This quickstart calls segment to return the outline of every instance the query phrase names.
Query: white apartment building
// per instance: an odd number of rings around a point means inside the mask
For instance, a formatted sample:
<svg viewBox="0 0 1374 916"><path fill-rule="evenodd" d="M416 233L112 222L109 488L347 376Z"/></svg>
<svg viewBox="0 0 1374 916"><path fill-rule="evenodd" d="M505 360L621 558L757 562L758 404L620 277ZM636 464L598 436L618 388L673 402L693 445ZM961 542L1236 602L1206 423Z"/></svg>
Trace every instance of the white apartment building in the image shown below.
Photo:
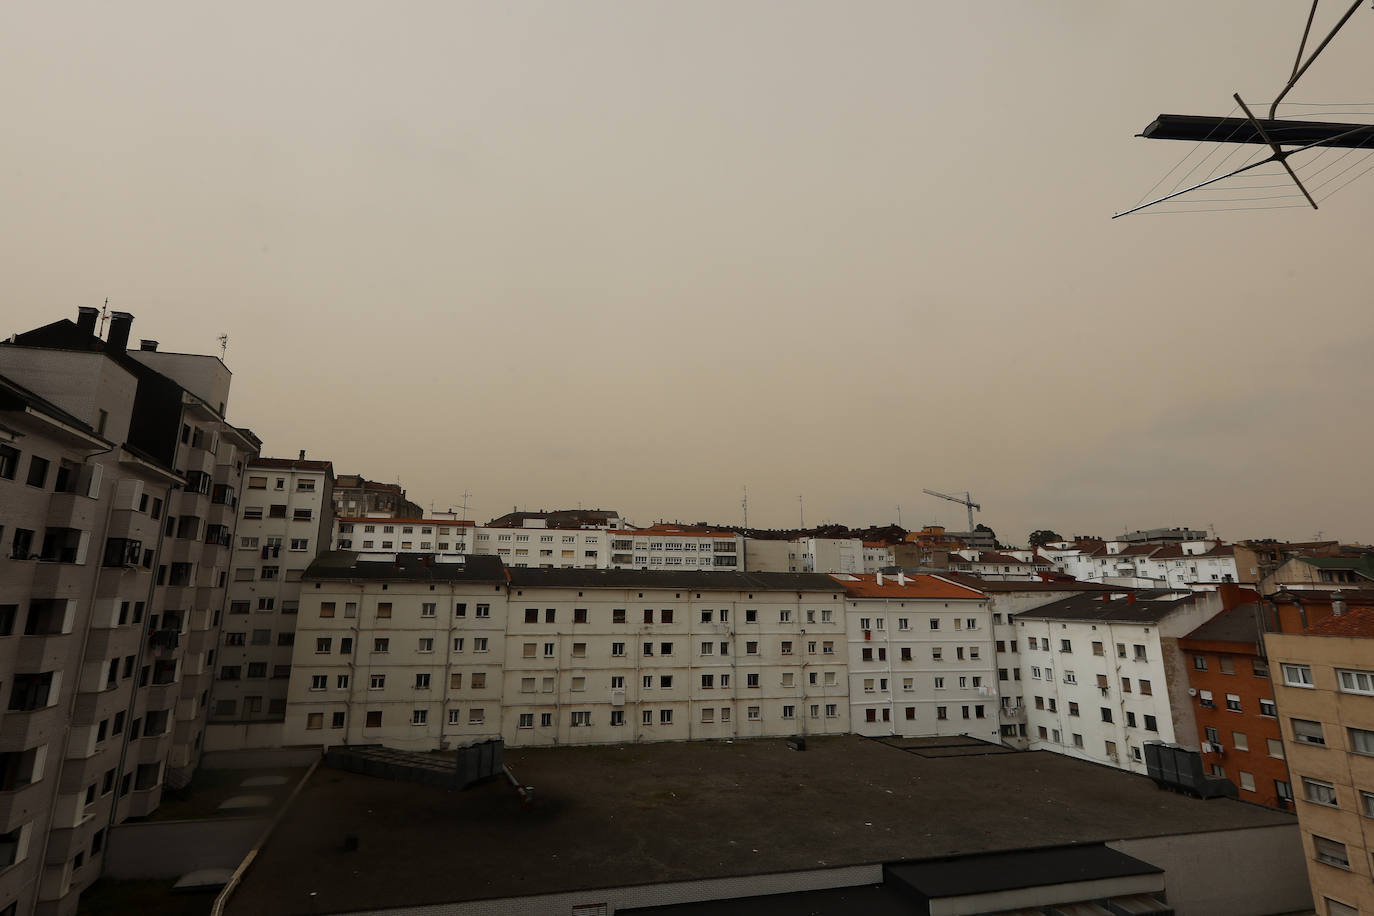
<svg viewBox="0 0 1374 916"><path fill-rule="evenodd" d="M306 459L303 450L297 459L258 457L247 462L246 486L238 504L239 519L232 556L232 567L211 699L211 718L205 734L208 750L280 745L303 574L318 553L326 550L333 525L333 468L331 462Z"/></svg>
<svg viewBox="0 0 1374 916"><path fill-rule="evenodd" d="M1214 539L1198 539L1168 543L1141 543L1119 540L1083 546L1068 542L1046 545L1041 551L1053 564L1055 569L1083 581L1135 587L1186 588L1238 581L1234 549Z"/></svg>
<svg viewBox="0 0 1374 916"><path fill-rule="evenodd" d="M850 729L843 589L829 577L694 570L666 571L503 568L490 557L470 557L463 563L407 554L386 561L344 552L323 556L307 576L293 659L285 732L287 744L383 743L397 748L428 749L499 735L511 746L843 733Z"/></svg>
<svg viewBox="0 0 1374 916"><path fill-rule="evenodd" d="M1176 642L1222 610L1221 600L1215 592L1084 593L1014 615L1030 749L1049 750L1140 773L1146 772L1143 745L1150 741L1166 741L1197 748L1197 731L1189 698L1186 666Z"/></svg>
<svg viewBox="0 0 1374 916"><path fill-rule="evenodd" d="M519 528L483 526L448 518L403 519L375 517L337 519L333 541L334 548L368 554L416 552L456 556L466 554L499 557L508 568L611 569L744 569L744 537L734 533L667 525L638 529L545 528L536 521Z"/></svg>
<svg viewBox="0 0 1374 916"><path fill-rule="evenodd" d="M935 576L875 573L831 575L846 591L845 631L849 645L848 688L853 732L871 736L971 735L997 744L999 738L998 698L993 633L987 596L976 588Z"/></svg>

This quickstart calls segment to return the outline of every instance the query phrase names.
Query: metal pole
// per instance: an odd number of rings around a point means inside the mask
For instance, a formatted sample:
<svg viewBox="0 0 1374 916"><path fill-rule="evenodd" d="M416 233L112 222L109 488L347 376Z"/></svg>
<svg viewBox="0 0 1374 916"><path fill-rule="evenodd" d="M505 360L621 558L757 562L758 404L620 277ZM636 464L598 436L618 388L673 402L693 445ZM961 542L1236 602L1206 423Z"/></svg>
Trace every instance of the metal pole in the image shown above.
<svg viewBox="0 0 1374 916"><path fill-rule="evenodd" d="M1297 67L1284 88L1271 103L1270 117L1272 121L1277 106L1291 89L1358 9L1363 0L1356 0L1324 39L1314 50L1305 63ZM1310 29L1311 17L1315 15L1316 0L1309 15L1308 29ZM1305 30L1303 43L1305 44L1307 34ZM1302 54L1300 46L1299 56Z"/></svg>
<svg viewBox="0 0 1374 916"><path fill-rule="evenodd" d="M1272 140L1246 104L1237 93L1233 93L1233 97L1249 119L1262 139L1274 150L1273 158L1282 165L1311 205L1313 209L1319 209L1317 204L1286 160L1288 154L1276 143Z"/></svg>

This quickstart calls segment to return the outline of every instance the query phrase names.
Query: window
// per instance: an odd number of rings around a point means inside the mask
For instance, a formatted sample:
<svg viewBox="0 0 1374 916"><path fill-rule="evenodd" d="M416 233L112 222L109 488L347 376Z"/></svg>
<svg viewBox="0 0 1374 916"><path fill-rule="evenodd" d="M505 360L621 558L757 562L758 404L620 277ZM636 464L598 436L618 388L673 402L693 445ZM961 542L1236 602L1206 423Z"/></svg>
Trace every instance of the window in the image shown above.
<svg viewBox="0 0 1374 916"><path fill-rule="evenodd" d="M20 451L11 446L0 444L0 478L11 480L15 479L20 455Z"/></svg>
<svg viewBox="0 0 1374 916"><path fill-rule="evenodd" d="M384 653L389 652L389 638L374 638L374 653Z"/></svg>
<svg viewBox="0 0 1374 916"><path fill-rule="evenodd" d="M412 712L412 725L423 725L427 724L427 709L414 709Z"/></svg>
<svg viewBox="0 0 1374 916"><path fill-rule="evenodd" d="M1205 655L1197 654L1192 655L1192 666L1194 670L1203 671L1208 671L1208 663Z"/></svg>
<svg viewBox="0 0 1374 916"><path fill-rule="evenodd" d="M749 706L747 709L747 719L750 721L761 721L761 707L757 706Z"/></svg>
<svg viewBox="0 0 1374 916"><path fill-rule="evenodd" d="M26 481L27 485L42 488L45 484L48 471L50 465L49 461L35 455L31 456L28 474Z"/></svg>
<svg viewBox="0 0 1374 916"><path fill-rule="evenodd" d="M1144 679L1139 679L1138 683L1139 689L1139 693L1142 695L1152 695L1152 684L1150 680Z"/></svg>
<svg viewBox="0 0 1374 916"><path fill-rule="evenodd" d="M1325 781L1304 777L1302 781L1305 799L1312 803L1332 807L1338 807L1335 789L1333 784Z"/></svg>
<svg viewBox="0 0 1374 916"><path fill-rule="evenodd" d="M429 637L423 637L418 639L417 651L421 653L432 653L434 650L434 639Z"/></svg>
<svg viewBox="0 0 1374 916"><path fill-rule="evenodd" d="M1356 728L1348 728L1350 750L1355 753L1366 755L1374 755L1374 731Z"/></svg>
<svg viewBox="0 0 1374 916"><path fill-rule="evenodd" d="M573 711L571 714L571 723L572 727L586 727L591 725L591 711Z"/></svg>
<svg viewBox="0 0 1374 916"><path fill-rule="evenodd" d="M1205 708L1215 708L1214 698L1212 692L1207 690L1200 690L1198 696L1200 705Z"/></svg>
<svg viewBox="0 0 1374 916"><path fill-rule="evenodd" d="M1260 715L1273 718L1277 718L1277 711L1274 699L1262 698L1259 701Z"/></svg>
<svg viewBox="0 0 1374 916"><path fill-rule="evenodd" d="M1317 861L1340 868L1349 870L1350 866L1345 845L1324 837L1312 835L1314 856Z"/></svg>
<svg viewBox="0 0 1374 916"><path fill-rule="evenodd" d="M1359 911L1356 907L1328 898L1323 898L1326 916L1359 916Z"/></svg>
<svg viewBox="0 0 1374 916"><path fill-rule="evenodd" d="M625 642L613 642L611 648L611 655L614 657L623 657L625 654Z"/></svg>
<svg viewBox="0 0 1374 916"><path fill-rule="evenodd" d="M429 689L431 674L422 672L415 675L415 689Z"/></svg>
<svg viewBox="0 0 1374 916"><path fill-rule="evenodd" d="M1374 695L1374 673L1354 670L1338 669L1337 671L1341 692L1369 695Z"/></svg>
<svg viewBox="0 0 1374 916"><path fill-rule="evenodd" d="M307 716L307 729L323 729L323 713L309 713Z"/></svg>
<svg viewBox="0 0 1374 916"><path fill-rule="evenodd" d="M313 675L311 679L311 690L323 690L327 689L327 675Z"/></svg>
<svg viewBox="0 0 1374 916"><path fill-rule="evenodd" d="M490 604L477 604L475 610L475 618L490 618Z"/></svg>
<svg viewBox="0 0 1374 916"><path fill-rule="evenodd" d="M1321 723L1309 720L1294 718L1290 720L1295 742L1323 747L1326 743Z"/></svg>
<svg viewBox="0 0 1374 916"><path fill-rule="evenodd" d="M1143 716L1144 726L1147 731L1158 732L1156 716L1147 714Z"/></svg>
<svg viewBox="0 0 1374 916"><path fill-rule="evenodd" d="M488 638L484 637L476 637L473 639L474 645L474 652L484 652L488 651Z"/></svg>
<svg viewBox="0 0 1374 916"><path fill-rule="evenodd" d="M1226 694L1226 708L1231 711L1240 712L1242 711L1241 699L1239 695L1231 694Z"/></svg>
<svg viewBox="0 0 1374 916"><path fill-rule="evenodd" d="M382 725L382 711L378 710L371 710L366 712L365 721L365 727L370 728L380 728Z"/></svg>
<svg viewBox="0 0 1374 916"><path fill-rule="evenodd" d="M1072 653L1071 640L1067 639L1061 639L1061 646L1060 651L1064 653Z"/></svg>
<svg viewBox="0 0 1374 916"><path fill-rule="evenodd" d="M1306 665L1284 663L1281 667L1285 685L1311 689L1313 685L1310 667Z"/></svg>
<svg viewBox="0 0 1374 916"><path fill-rule="evenodd" d="M335 602L321 602L320 607L319 616L322 618L331 618L335 616L336 606Z"/></svg>
<svg viewBox="0 0 1374 916"><path fill-rule="evenodd" d="M484 709L480 708L473 708L469 710L468 725L479 725L484 723Z"/></svg>
<svg viewBox="0 0 1374 916"><path fill-rule="evenodd" d="M1146 646L1139 644L1134 644L1133 647L1135 660L1142 661L1146 661L1147 659Z"/></svg>

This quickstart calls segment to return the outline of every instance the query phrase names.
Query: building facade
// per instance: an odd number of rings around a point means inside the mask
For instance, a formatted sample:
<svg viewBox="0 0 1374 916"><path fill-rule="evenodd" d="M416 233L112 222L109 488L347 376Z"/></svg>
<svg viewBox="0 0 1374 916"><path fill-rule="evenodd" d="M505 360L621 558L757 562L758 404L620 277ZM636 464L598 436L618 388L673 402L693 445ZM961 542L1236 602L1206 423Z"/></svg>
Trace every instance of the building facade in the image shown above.
<svg viewBox="0 0 1374 916"><path fill-rule="evenodd" d="M1221 611L1221 601L1215 593L1167 592L1083 594L1014 615L1030 749L1045 749L1144 774L1144 743L1162 741L1197 749L1197 729L1188 692L1188 680L1178 640Z"/></svg>
<svg viewBox="0 0 1374 916"><path fill-rule="evenodd" d="M994 743L1000 742L997 667L988 596L975 588L935 576L875 573L866 575L839 574L831 577L846 590L845 628L848 641L850 717L855 733L871 736L915 736L970 735Z"/></svg>
<svg viewBox="0 0 1374 916"><path fill-rule="evenodd" d="M1264 640L1274 680L1274 691L1316 911L1323 916L1374 912L1374 865L1368 825L1374 816L1374 610L1356 609L1313 623L1305 633L1269 632Z"/></svg>
<svg viewBox="0 0 1374 916"><path fill-rule="evenodd" d="M271 746L280 743L280 724L284 721L303 574L318 553L327 550L333 525L333 471L331 462L306 459L303 451L297 459L259 457L248 460L244 488L238 507L239 519L232 554L232 571L217 658L207 739L212 749Z"/></svg>
<svg viewBox="0 0 1374 916"><path fill-rule="evenodd" d="M0 803L7 840L0 848L10 867L0 870L0 906L42 913L73 913L80 891L98 876L109 826L156 810L165 786L188 782L202 749L209 666L215 646L243 463L258 447L255 437L225 421L229 372L215 357L158 353L153 340L131 353L127 348L132 316L115 312L105 340L96 335L97 311L82 308L77 321L57 321L0 345L0 418L0 539L6 546L0 565L0 645L8 702L0 718L0 754L4 761Z"/></svg>
<svg viewBox="0 0 1374 916"><path fill-rule="evenodd" d="M406 749L431 749L498 735L514 746L844 733L849 730L843 588L828 576L687 571L504 569L495 557L468 557L462 563L414 554L388 561L339 551L311 567L299 619L287 713L287 744L377 742Z"/></svg>

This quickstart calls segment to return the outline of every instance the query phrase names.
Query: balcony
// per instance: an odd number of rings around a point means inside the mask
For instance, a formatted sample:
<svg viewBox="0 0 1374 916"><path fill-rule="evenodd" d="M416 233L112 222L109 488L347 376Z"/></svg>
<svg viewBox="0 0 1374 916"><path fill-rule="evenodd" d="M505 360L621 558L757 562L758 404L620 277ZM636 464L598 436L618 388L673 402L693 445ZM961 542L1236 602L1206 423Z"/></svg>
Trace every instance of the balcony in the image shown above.
<svg viewBox="0 0 1374 916"><path fill-rule="evenodd" d="M61 741L66 710L60 704L30 711L14 710L5 711L0 717L0 751L17 751L44 743Z"/></svg>
<svg viewBox="0 0 1374 916"><path fill-rule="evenodd" d="M1026 721L1026 712L1024 706L999 707L999 721L1006 723L1021 723Z"/></svg>

